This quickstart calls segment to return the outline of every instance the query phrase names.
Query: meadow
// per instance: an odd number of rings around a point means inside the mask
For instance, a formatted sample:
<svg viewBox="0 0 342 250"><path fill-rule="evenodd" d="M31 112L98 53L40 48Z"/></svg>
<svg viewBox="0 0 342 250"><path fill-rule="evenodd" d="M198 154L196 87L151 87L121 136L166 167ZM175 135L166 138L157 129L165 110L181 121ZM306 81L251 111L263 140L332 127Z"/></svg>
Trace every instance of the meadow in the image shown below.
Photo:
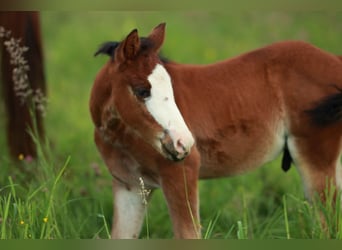
<svg viewBox="0 0 342 250"><path fill-rule="evenodd" d="M26 177L7 155L4 133L0 134L0 239L50 239L109 238L112 216L112 201L111 178L95 147L93 140L93 128L88 109L90 91L95 75L108 58L104 56L92 57L101 42L122 39L134 28L138 28L140 35L146 36L154 26L162 22L167 22L166 40L162 52L164 56L178 62L206 64L234 56L280 40L304 40L335 54L342 54L342 12L232 12L220 12L184 12L178 11L146 12L62 12L46 11L41 13L48 92L48 106L45 122L47 142L43 145L37 142L40 153L39 159L30 163L23 160L21 164L31 175ZM342 239L342 218L338 212L334 213L329 204L309 204L304 198L300 178L294 166L286 174L281 170L280 158L252 172L239 176L200 182L200 207L204 238L213 239L276 239L303 238L316 239L331 238ZM142 230L141 238L172 238L171 225L162 193L158 189L148 205L147 217ZM319 222L319 209L323 210L328 223L328 229L323 230ZM4 130L6 116L1 105L0 112L0 130Z"/></svg>

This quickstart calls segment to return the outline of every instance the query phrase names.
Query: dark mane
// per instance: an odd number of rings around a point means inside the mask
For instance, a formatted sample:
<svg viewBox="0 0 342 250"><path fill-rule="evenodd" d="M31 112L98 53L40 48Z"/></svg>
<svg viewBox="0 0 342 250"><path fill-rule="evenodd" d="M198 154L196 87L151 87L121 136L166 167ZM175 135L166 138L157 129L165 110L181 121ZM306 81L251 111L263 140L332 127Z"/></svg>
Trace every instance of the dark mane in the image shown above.
<svg viewBox="0 0 342 250"><path fill-rule="evenodd" d="M113 59L114 59L115 51L119 44L119 42L118 42L108 41L110 42L106 42L99 46L98 50L95 52L94 56L96 56L100 54L108 55L109 56Z"/></svg>
<svg viewBox="0 0 342 250"><path fill-rule="evenodd" d="M94 56L97 56L101 54L105 55L110 56L113 61L115 57L115 51L118 46L119 46L120 42L112 41L108 41L99 46L98 50L95 52ZM140 45L140 50L143 51L153 48L154 45L150 39L143 37L141 37L140 40L141 44ZM170 61L165 57L159 54L159 59L164 63L166 63Z"/></svg>

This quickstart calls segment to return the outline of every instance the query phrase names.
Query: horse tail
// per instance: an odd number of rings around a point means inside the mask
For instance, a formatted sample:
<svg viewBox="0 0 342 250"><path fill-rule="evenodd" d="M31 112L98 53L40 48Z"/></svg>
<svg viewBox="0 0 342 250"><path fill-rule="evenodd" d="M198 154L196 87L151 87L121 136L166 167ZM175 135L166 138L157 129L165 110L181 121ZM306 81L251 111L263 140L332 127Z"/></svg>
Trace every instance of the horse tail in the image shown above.
<svg viewBox="0 0 342 250"><path fill-rule="evenodd" d="M309 115L309 116L312 122L317 126L323 127L326 126L342 121L342 89L338 87L335 84L335 87L338 91L339 92L332 95L326 97L317 103L312 109L304 111ZM342 61L342 56L341 59Z"/></svg>

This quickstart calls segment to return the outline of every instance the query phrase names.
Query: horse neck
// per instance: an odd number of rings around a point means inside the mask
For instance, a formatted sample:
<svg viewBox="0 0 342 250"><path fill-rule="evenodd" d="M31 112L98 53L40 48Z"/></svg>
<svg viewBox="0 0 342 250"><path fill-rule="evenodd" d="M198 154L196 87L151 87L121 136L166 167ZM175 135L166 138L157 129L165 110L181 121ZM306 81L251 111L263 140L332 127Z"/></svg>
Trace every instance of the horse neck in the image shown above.
<svg viewBox="0 0 342 250"><path fill-rule="evenodd" d="M195 99L212 90L212 82L215 82L215 86L216 88L226 83L226 81L222 81L219 76L220 72L224 66L228 61L224 61L218 63L207 65L194 65L190 64L168 63L164 65L170 76L172 81L175 98L180 109L182 109L182 105L189 105L193 103Z"/></svg>
<svg viewBox="0 0 342 250"><path fill-rule="evenodd" d="M221 88L218 86L224 86L224 82L217 79L212 79L215 74L216 69L216 65L209 65L205 66L201 65L194 65L170 63L165 65L165 67L169 74L173 85L173 89L176 102L179 109L188 125L195 124L202 120L208 120L208 112L200 112L208 109L207 105L210 104L217 94L217 90ZM215 88L213 88L212 82L215 82Z"/></svg>
<svg viewBox="0 0 342 250"><path fill-rule="evenodd" d="M200 69L201 66L195 65L183 64L173 63L169 63L164 65L169 74L171 78L175 98L178 106L181 110L183 105L189 105L189 99L195 95L197 91L201 84L200 80L203 73Z"/></svg>
<svg viewBox="0 0 342 250"><path fill-rule="evenodd" d="M171 77L175 99L178 107L188 125L197 134L204 136L212 133L216 128L224 126L227 123L232 123L243 118L243 114L250 113L254 108L251 101L247 97L250 92L256 91L254 81L246 81L250 75L256 76L257 71L261 71L255 67L242 66L241 60L237 58L223 61L214 64L204 65L166 64L165 67ZM260 80L261 74L253 80Z"/></svg>

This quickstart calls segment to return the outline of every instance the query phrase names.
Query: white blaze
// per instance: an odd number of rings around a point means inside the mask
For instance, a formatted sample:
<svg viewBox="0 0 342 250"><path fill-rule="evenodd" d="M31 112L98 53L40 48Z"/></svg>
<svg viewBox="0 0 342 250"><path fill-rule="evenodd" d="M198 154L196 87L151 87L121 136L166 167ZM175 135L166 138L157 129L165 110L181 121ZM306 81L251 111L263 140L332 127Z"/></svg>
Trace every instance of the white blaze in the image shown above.
<svg viewBox="0 0 342 250"><path fill-rule="evenodd" d="M166 130L168 130L176 148L179 139L188 151L193 144L194 140L175 102L172 86L171 80L169 75L165 68L158 63L152 72L147 78L151 85L151 97L146 100L145 103L147 109L158 123Z"/></svg>

